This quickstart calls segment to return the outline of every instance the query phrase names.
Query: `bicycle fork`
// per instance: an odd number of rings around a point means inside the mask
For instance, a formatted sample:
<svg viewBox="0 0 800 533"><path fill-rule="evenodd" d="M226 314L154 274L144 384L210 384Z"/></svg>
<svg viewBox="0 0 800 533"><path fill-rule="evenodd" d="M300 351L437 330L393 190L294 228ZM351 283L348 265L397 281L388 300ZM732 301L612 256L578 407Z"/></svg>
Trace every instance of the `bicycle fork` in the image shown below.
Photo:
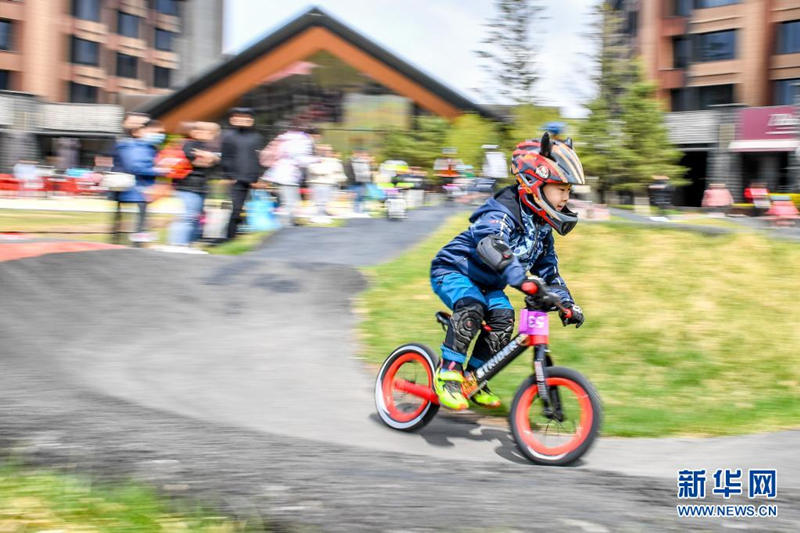
<svg viewBox="0 0 800 533"><path fill-rule="evenodd" d="M563 422L565 418L563 413L560 395L557 387L548 387L547 382L548 375L547 367L551 366L552 362L549 356L549 350L547 344L538 344L534 346L534 359L533 363L539 397L543 400L543 415L548 418Z"/></svg>

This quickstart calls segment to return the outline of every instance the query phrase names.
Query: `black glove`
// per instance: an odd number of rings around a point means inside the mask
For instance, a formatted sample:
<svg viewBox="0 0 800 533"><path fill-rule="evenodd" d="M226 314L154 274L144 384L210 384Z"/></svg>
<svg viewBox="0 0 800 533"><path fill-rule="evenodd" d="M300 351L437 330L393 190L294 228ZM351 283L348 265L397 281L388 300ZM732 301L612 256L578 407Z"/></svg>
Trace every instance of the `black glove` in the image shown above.
<svg viewBox="0 0 800 533"><path fill-rule="evenodd" d="M578 329L584 322L584 315L581 308L577 305L573 304L567 307L570 317L563 311L558 312L564 327L570 324L575 324Z"/></svg>

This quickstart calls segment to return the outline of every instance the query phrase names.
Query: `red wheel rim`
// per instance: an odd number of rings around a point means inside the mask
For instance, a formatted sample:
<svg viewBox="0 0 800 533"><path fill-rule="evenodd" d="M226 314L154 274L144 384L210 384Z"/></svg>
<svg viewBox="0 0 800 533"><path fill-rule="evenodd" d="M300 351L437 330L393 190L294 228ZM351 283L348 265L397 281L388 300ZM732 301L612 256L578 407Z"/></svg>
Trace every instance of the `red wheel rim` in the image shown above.
<svg viewBox="0 0 800 533"><path fill-rule="evenodd" d="M400 410L395 404L393 392L395 377L399 369L406 364L413 364L418 363L424 368L428 381L428 386L431 386L433 379L432 371L428 362L422 355L416 352L405 352L396 358L384 375L382 382L382 388L384 404L388 412L392 419L398 422L408 422L419 416L428 406L430 402L422 398L419 406L411 413Z"/></svg>
<svg viewBox="0 0 800 533"><path fill-rule="evenodd" d="M588 393L578 384L570 379L557 377L551 377L547 379L547 386L559 386L570 390L577 398L581 412L579 423L573 438L561 445L549 447L536 438L530 428L529 410L534 400L538 395L538 388L535 383L525 391L521 399L515 414L516 425L525 444L536 453L546 456L557 456L566 454L575 450L584 442L588 435L593 421L593 411Z"/></svg>

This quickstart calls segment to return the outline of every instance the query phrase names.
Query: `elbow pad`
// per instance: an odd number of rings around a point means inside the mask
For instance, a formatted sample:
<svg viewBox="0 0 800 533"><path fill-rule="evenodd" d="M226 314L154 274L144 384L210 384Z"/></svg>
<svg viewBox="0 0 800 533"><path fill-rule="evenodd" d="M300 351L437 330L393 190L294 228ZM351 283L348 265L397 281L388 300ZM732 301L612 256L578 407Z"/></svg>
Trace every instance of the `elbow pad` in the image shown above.
<svg viewBox="0 0 800 533"><path fill-rule="evenodd" d="M507 243L498 235L495 234L483 238L478 242L477 249L478 256L484 263L497 272L501 273L508 265L512 263L514 257L513 252Z"/></svg>

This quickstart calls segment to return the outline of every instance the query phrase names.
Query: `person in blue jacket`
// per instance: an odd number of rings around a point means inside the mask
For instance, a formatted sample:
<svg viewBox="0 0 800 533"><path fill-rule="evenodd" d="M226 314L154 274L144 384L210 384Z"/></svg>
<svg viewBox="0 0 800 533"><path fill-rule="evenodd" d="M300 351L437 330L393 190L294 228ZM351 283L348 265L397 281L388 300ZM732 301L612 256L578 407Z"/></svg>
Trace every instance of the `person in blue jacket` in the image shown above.
<svg viewBox="0 0 800 533"><path fill-rule="evenodd" d="M145 122L136 125L130 130L131 136L118 141L114 150L114 171L127 173L135 175L136 185L130 189L117 193L115 198L118 203L135 203L138 208L138 219L135 232L130 240L137 242L147 240L146 227L147 203L146 189L155 184L156 177L167 174L168 170L156 167L154 162L160 146L166 138L163 125L158 120L150 119Z"/></svg>
<svg viewBox="0 0 800 533"><path fill-rule="evenodd" d="M576 305L559 271L552 230L564 236L576 226L579 217L567 207L571 185L585 183L583 168L569 138L564 142L552 140L547 132L540 140L521 142L513 153L511 165L517 184L502 189L475 211L470 218L471 225L442 248L433 259L431 266L431 283L434 291L453 312L442 348L442 359L434 380L434 386L442 406L457 410L466 409L469 404L462 392L463 366L466 361L468 372L476 369L511 339L515 312L503 290L508 285L519 288L525 280L528 271L544 280L561 299L564 306L572 310L572 317L561 316L563 324L575 324L578 328L584 321L582 310ZM475 404L487 407L498 407L501 401L487 386L471 397ZM472 340L481 331L472 354L467 363L467 350ZM481 330L482 320L490 327L491 331Z"/></svg>

